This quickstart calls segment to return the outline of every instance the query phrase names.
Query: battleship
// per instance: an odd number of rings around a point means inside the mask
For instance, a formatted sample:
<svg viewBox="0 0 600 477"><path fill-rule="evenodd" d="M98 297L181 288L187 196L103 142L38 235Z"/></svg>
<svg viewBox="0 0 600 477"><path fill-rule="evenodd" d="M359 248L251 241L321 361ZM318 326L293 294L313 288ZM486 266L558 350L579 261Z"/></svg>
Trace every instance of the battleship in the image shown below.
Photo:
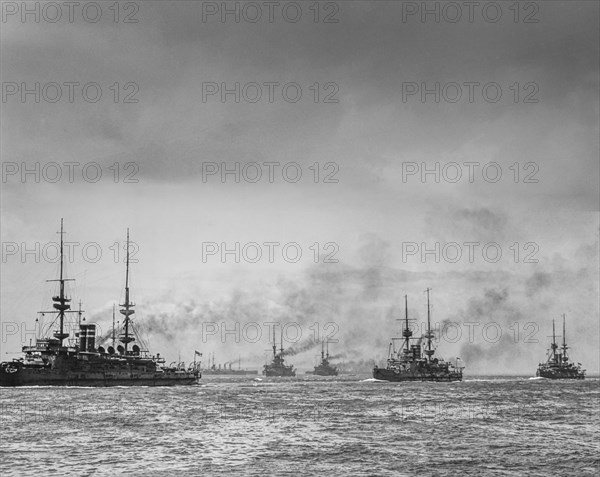
<svg viewBox="0 0 600 477"><path fill-rule="evenodd" d="M373 378L388 381L462 381L462 367L458 367L458 357L457 363L453 364L435 356L435 350L432 345L434 335L431 330L429 294L430 289L426 289L427 297L427 331L421 339L412 338L413 333L409 328L407 298L405 294L405 327L402 334L403 338L391 338L386 368L373 367ZM395 341L400 339L404 341L402 348L396 352L395 348ZM421 344L424 337L426 341L426 348L422 349ZM416 344L411 344L411 340L417 340Z"/></svg>
<svg viewBox="0 0 600 477"><path fill-rule="evenodd" d="M209 367L202 370L203 375L257 375L259 371L253 370L241 369L241 356L238 360L216 365L215 363L214 352L212 358L212 363L209 356ZM232 365L236 363L238 364L238 368L234 369Z"/></svg>
<svg viewBox="0 0 600 477"><path fill-rule="evenodd" d="M277 351L275 336L275 330L273 327L273 344L272 348L273 352L273 358L271 364L265 364L263 370L262 374L268 377L293 377L297 374L293 366L294 365L285 365L284 362L283 335L281 338L281 345L279 354Z"/></svg>
<svg viewBox="0 0 600 477"><path fill-rule="evenodd" d="M565 316L563 313L563 340L561 352L557 352L559 347L556 342L555 323L553 319L553 330L552 341L548 355L548 360L544 363L540 363L535 376L551 379L585 379L585 370L581 369L581 362L576 365L570 361L567 352L566 335Z"/></svg>
<svg viewBox="0 0 600 477"><path fill-rule="evenodd" d="M329 341L322 341L321 360L320 364L314 367L314 371L307 371L306 374L309 374L323 376L337 376L339 371L337 367L333 366L328 362L330 358L328 348ZM325 344L326 346L326 352L325 349Z"/></svg>
<svg viewBox="0 0 600 477"><path fill-rule="evenodd" d="M102 387L107 386L164 386L197 384L201 376L198 367L195 362L187 368L180 362L175 365L165 366L165 359L159 355L151 356L147 350L142 350L136 341L143 344L135 328L132 318L135 304L130 300L129 277L130 259L129 229L127 233L127 246L124 302L121 306L120 313L124 316L123 325L118 338L119 344L115 350L114 312L113 317L112 346L101 346L101 340L96 341L96 325L83 323L81 319L82 310L71 310L70 299L65 288L66 283L73 280L64 277L64 238L63 222L61 218L60 241L60 266L58 279L49 281L58 282L58 294L52 297L54 310L40 313L56 314L53 324L58 321L58 330L42 338L36 339L35 343L22 347L23 357L0 363L0 386L27 386L38 385ZM67 313L79 313L78 329L74 339L68 339L70 335L65 328Z"/></svg>

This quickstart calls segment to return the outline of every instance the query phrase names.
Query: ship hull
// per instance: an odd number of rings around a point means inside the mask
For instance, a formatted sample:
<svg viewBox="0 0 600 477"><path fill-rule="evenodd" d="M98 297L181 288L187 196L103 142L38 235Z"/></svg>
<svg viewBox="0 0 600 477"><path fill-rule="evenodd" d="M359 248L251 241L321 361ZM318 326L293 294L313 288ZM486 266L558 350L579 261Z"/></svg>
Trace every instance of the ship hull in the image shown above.
<svg viewBox="0 0 600 477"><path fill-rule="evenodd" d="M296 377L296 371L292 365L285 365L282 358L281 359L278 354L274 359L273 363L264 365L262 375L269 377Z"/></svg>
<svg viewBox="0 0 600 477"><path fill-rule="evenodd" d="M263 371L263 375L269 377L295 377L296 375L295 371L288 368L274 368L266 367Z"/></svg>
<svg viewBox="0 0 600 477"><path fill-rule="evenodd" d="M316 369L310 374L321 376L336 376L339 374L338 373L337 369Z"/></svg>
<svg viewBox="0 0 600 477"><path fill-rule="evenodd" d="M397 372L396 370L383 368L375 368L373 371L373 378L380 380L395 382L418 381L452 382L457 381L462 381L462 373L432 373L432 374L416 372Z"/></svg>
<svg viewBox="0 0 600 477"><path fill-rule="evenodd" d="M287 373L280 372L276 371L267 371L262 374L268 377L294 377L296 376L295 372Z"/></svg>
<svg viewBox="0 0 600 477"><path fill-rule="evenodd" d="M548 379L561 380L566 379L570 379L581 380L585 379L585 375L583 373L575 372L556 372L548 370L538 370L536 374L538 377L542 377Z"/></svg>
<svg viewBox="0 0 600 477"><path fill-rule="evenodd" d="M31 370L21 369L17 372L9 373L4 369L0 369L0 386L6 387L29 386L70 386L93 387L130 386L164 386L193 385L198 383L199 376L189 373L173 373L173 375L166 375L162 373L146 373L138 375L111 375L100 373L94 373L90 375L53 373L40 370Z"/></svg>

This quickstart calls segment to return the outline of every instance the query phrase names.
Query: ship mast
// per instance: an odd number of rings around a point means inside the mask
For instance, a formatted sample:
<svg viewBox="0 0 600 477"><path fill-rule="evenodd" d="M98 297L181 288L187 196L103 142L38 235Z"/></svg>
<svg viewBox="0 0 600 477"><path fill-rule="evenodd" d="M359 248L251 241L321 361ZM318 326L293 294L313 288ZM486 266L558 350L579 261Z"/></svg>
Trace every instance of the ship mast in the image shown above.
<svg viewBox="0 0 600 477"><path fill-rule="evenodd" d="M114 349L115 343L115 304L113 304L112 317L112 346Z"/></svg>
<svg viewBox="0 0 600 477"><path fill-rule="evenodd" d="M134 304L130 302L129 295L129 265L130 261L129 244L129 229L127 229L126 258L126 271L125 294L125 302L121 306L125 307L119 311L125 316L124 329L124 335L119 339L124 345L125 351L125 355L127 354L127 350L129 342L135 341L135 338L129 335L130 315L134 314L135 310L132 309Z"/></svg>
<svg viewBox="0 0 600 477"><path fill-rule="evenodd" d="M555 327L555 321L553 318L553 334L552 338L553 338L551 346L551 360L557 363L556 350L559 346L556 344Z"/></svg>
<svg viewBox="0 0 600 477"><path fill-rule="evenodd" d="M283 357L283 350L284 352L283 345L283 325L281 329L280 342L280 356Z"/></svg>
<svg viewBox="0 0 600 477"><path fill-rule="evenodd" d="M61 217L60 242L60 274L58 280L47 280L50 281L59 281L59 295L52 298L53 302L53 307L58 311L59 323L59 331L54 333L54 337L58 339L62 346L62 341L70 335L66 333L64 329L64 323L65 313L70 309L70 305L68 304L71 300L65 296L65 281L72 281L72 279L64 279L64 246L63 237L64 233L63 226L63 220Z"/></svg>
<svg viewBox="0 0 600 477"><path fill-rule="evenodd" d="M407 297L407 295L405 295L405 328L403 331L403 337L405 338L405 342L404 349L405 347L405 352L408 353L410 349L409 340L413 333L412 332L409 328L408 319Z"/></svg>
<svg viewBox="0 0 600 477"><path fill-rule="evenodd" d="M562 356L562 360L566 363L568 359L567 355L567 351L566 336L565 315L564 313L563 316L563 333Z"/></svg>
<svg viewBox="0 0 600 477"><path fill-rule="evenodd" d="M273 356L274 360L276 356L276 345L275 330L275 326L273 326Z"/></svg>
<svg viewBox="0 0 600 477"><path fill-rule="evenodd" d="M425 351L425 353L429 362L434 352L432 349L432 338L433 336L431 332L430 319L430 298L429 293L431 289L427 287L426 291L427 295L427 332L426 336L427 340L427 348Z"/></svg>

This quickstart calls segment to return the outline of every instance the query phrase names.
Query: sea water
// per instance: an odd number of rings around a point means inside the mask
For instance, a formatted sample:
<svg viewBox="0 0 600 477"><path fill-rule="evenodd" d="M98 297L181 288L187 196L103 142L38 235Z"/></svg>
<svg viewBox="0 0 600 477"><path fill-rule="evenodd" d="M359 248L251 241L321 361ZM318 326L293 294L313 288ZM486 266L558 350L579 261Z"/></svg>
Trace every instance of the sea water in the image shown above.
<svg viewBox="0 0 600 477"><path fill-rule="evenodd" d="M359 376L277 378L216 376L203 378L200 385L183 387L126 387L104 388L51 387L0 388L1 418L0 474L4 475L153 476L239 475L244 476L298 475L318 476L377 475L409 476L416 475L462 476L469 475L598 475L600 459L600 381L592 377L582 381L559 381L522 377L466 377L463 382L445 383L424 382L390 383Z"/></svg>

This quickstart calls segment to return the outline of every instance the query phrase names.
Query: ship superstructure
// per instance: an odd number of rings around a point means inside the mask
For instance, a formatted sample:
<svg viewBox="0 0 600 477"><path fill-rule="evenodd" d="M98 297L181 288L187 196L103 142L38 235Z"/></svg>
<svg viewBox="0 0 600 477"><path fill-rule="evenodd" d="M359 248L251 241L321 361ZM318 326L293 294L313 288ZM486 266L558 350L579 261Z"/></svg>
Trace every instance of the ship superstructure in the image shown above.
<svg viewBox="0 0 600 477"><path fill-rule="evenodd" d="M389 354L386 368L374 367L372 376L376 379L390 381L462 381L462 368L435 356L435 350L433 346L434 335L431 329L431 318L429 296L430 288L426 289L427 297L427 330L423 337L413 339L413 333L409 327L407 298L405 294L405 326L402 333L402 338L392 338L389 348ZM395 348L395 341L403 339L403 346L397 352ZM424 338L427 342L424 350L421 345Z"/></svg>
<svg viewBox="0 0 600 477"><path fill-rule="evenodd" d="M552 379L585 379L585 370L581 368L581 363L575 364L571 362L567 353L566 334L565 315L563 314L563 341L560 349L556 342L555 323L553 319L552 331L553 329L552 342L548 351L548 358L546 362L539 364L536 374L537 376Z"/></svg>
<svg viewBox="0 0 600 477"><path fill-rule="evenodd" d="M321 360L320 364L315 367L313 372L308 372L308 374L312 374L322 376L337 376L339 371L337 367L331 365L329 361L330 360L329 349L328 350L329 340L323 340L321 344L322 345L321 356Z"/></svg>
<svg viewBox="0 0 600 477"><path fill-rule="evenodd" d="M208 368L203 369L202 372L205 375L257 375L259 371L253 370L241 369L241 356L235 361L226 362L222 364L215 364L215 357L213 352L212 357L212 365L210 355L209 357ZM237 369L233 368L233 364L237 364Z"/></svg>
<svg viewBox="0 0 600 477"><path fill-rule="evenodd" d="M129 231L127 231L127 243L125 289L125 299L120 312L124 317L122 332L118 338L121 344L114 348L115 342L114 315L113 311L113 331L106 338L112 338L112 345L105 349L96 339L96 324L86 324L81 319L82 309L71 310L70 303L72 299L66 294L65 283L72 280L64 277L64 265L63 222L61 218L60 260L59 277L57 281L59 285L58 294L52 298L54 310L46 313L56 313L57 330L49 337L37 339L35 345L23 346L24 357L0 363L0 386L42 385L99 386L133 385L156 386L196 384L200 376L197 365L191 364L187 369L183 363L179 363L175 366L164 366L165 360L158 355L152 357L147 350L142 350L136 342L135 331L131 316L135 313L134 304L130 298L129 279L130 257ZM78 330L74 340L67 340L70 335L65 329L66 313L79 313Z"/></svg>
<svg viewBox="0 0 600 477"><path fill-rule="evenodd" d="M293 366L294 365L285 365L284 360L283 337L283 332L281 338L281 344L280 351L278 354L275 338L275 327L273 327L273 344L272 348L273 352L273 358L271 364L265 364L263 370L262 374L268 377L293 377L297 374Z"/></svg>

